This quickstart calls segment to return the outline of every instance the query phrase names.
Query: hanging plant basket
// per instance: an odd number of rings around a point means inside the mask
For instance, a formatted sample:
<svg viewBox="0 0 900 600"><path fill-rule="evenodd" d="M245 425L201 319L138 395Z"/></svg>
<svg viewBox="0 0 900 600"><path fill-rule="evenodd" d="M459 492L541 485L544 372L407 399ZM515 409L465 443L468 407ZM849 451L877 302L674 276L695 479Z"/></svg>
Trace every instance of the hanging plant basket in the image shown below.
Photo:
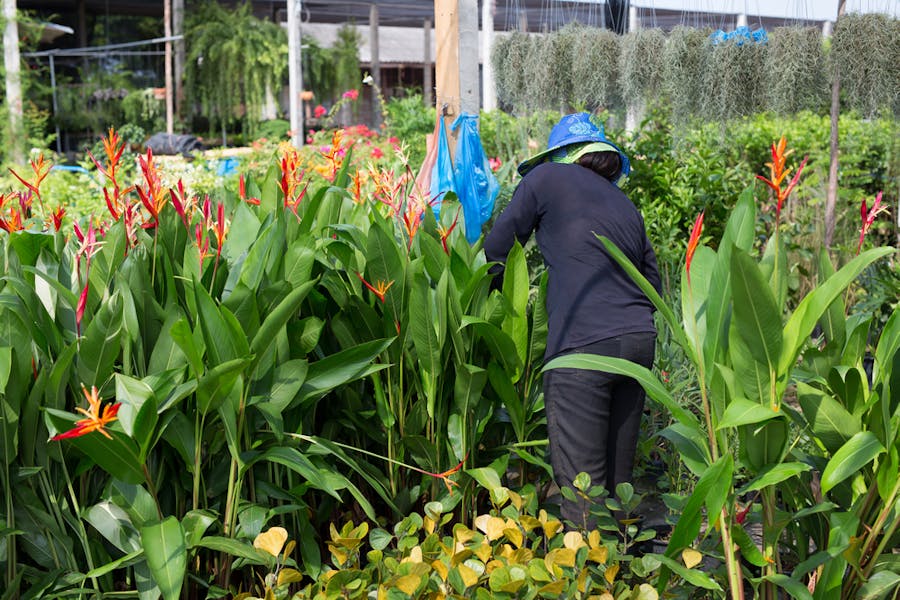
<svg viewBox="0 0 900 600"><path fill-rule="evenodd" d="M646 103L657 98L661 90L662 76L662 58L665 46L665 36L660 28L638 30L624 35L622 39L622 49L620 57L620 67L622 92L626 102L636 104Z"/></svg>
<svg viewBox="0 0 900 600"><path fill-rule="evenodd" d="M767 105L769 109L780 114L793 114L803 110L822 111L827 106L829 91L825 68L825 59L821 31L816 27L804 27L796 26L776 28L769 33L768 42L766 77Z"/></svg>
<svg viewBox="0 0 900 600"><path fill-rule="evenodd" d="M723 120L750 115L764 110L766 103L766 67L767 45L736 38L709 46L706 62L700 113L708 117Z"/></svg>
<svg viewBox="0 0 900 600"><path fill-rule="evenodd" d="M572 85L573 103L590 111L600 108L611 108L621 106L622 102L619 90L621 45L619 36L607 29L595 28L586 28L575 42L572 66Z"/></svg>
<svg viewBox="0 0 900 600"><path fill-rule="evenodd" d="M530 49L525 64L526 79L524 108L531 111L548 108L556 108L557 83L565 78L565 74L553 72L550 64L554 51L553 34L536 34L531 37Z"/></svg>
<svg viewBox="0 0 900 600"><path fill-rule="evenodd" d="M499 101L509 106L515 111L520 110L525 106L527 98L527 82L529 75L527 71L527 65L532 48L531 35L521 32L514 32L507 36L499 38L495 44L492 56L495 73L498 97Z"/></svg>
<svg viewBox="0 0 900 600"><path fill-rule="evenodd" d="M859 111L863 116L874 117L879 113L893 110L896 115L900 106L900 78L897 61L900 57L900 40L897 20L882 14L848 14L839 18L835 27L830 56L831 77L838 76L844 99L850 107Z"/></svg>
<svg viewBox="0 0 900 600"><path fill-rule="evenodd" d="M567 111L573 104L573 94L574 81L573 64L579 39L589 28L577 23L570 23L548 36L547 43L544 48L545 68L552 87L551 93L548 97L550 104L548 108L558 108L563 111Z"/></svg>
<svg viewBox="0 0 900 600"><path fill-rule="evenodd" d="M704 80L704 72L708 53L713 49L709 37L711 30L678 26L671 31L667 37L662 58L663 79L662 88L671 109L673 118L680 123L700 114Z"/></svg>

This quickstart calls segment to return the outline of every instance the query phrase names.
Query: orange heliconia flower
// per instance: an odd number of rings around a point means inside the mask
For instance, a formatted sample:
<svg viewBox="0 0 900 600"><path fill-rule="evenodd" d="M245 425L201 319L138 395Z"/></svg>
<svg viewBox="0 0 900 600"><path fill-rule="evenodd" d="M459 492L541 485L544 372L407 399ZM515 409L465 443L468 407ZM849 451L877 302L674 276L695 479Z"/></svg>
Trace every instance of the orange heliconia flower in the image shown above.
<svg viewBox="0 0 900 600"><path fill-rule="evenodd" d="M690 281L690 269L692 260L697 247L699 243L700 236L702 232L704 216L704 211L701 211L694 223L688 243L686 255L685 267L689 283Z"/></svg>
<svg viewBox="0 0 900 600"><path fill-rule="evenodd" d="M144 224L144 228L153 228L158 225L160 213L167 203L169 196L163 186L160 173L153 161L152 149L148 148L146 157L140 155L138 158L144 182L137 189L140 200L149 213L153 220Z"/></svg>
<svg viewBox="0 0 900 600"><path fill-rule="evenodd" d="M30 165L34 174L34 182L27 181L11 168L9 170L20 182L38 198L39 202L42 202L40 192L40 187L43 181L49 174L52 167L52 163L45 160L43 152L34 159L30 160Z"/></svg>
<svg viewBox="0 0 900 600"><path fill-rule="evenodd" d="M100 399L98 391L93 385L90 392L82 385L83 392L88 402L89 408L76 407L76 411L82 413L86 418L76 421L74 429L55 435L50 439L54 441L69 438L79 437L95 431L112 440L111 435L106 431L105 426L116 420L118 411L121 406L121 402L105 402Z"/></svg>
<svg viewBox="0 0 900 600"><path fill-rule="evenodd" d="M783 135L779 141L771 145L772 162L766 164L770 170L770 178L766 178L760 175L756 175L757 179L763 181L775 192L777 201L776 208L776 224L779 218L782 206L796 185L809 156L804 158L795 174L786 187L782 188L782 182L790 173L792 169L785 169L786 159L794 150L786 150L787 139Z"/></svg>
<svg viewBox="0 0 900 600"><path fill-rule="evenodd" d="M449 251L447 243L448 238L452 232L457 226L460 212L459 208L453 222L449 228L445 229L442 225L438 226L438 232L440 236L443 249L445 253L449 255Z"/></svg>
<svg viewBox="0 0 900 600"><path fill-rule="evenodd" d="M356 275L365 286L383 303L385 302L385 296L387 292L394 283L393 279L391 282L378 281L374 286L367 281L365 279L358 271Z"/></svg>

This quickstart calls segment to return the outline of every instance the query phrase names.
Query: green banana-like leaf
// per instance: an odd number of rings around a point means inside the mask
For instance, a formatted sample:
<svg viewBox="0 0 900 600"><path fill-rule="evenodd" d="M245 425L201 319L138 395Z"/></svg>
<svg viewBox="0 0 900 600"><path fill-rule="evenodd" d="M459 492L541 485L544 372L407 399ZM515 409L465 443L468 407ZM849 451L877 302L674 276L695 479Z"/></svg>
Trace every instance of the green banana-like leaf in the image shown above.
<svg viewBox="0 0 900 600"><path fill-rule="evenodd" d="M524 365L527 358L528 346L528 331L527 308L530 285L523 247L516 241L507 257L504 272L502 289L504 297L508 299L511 305L511 311L504 316L501 327L502 331L508 335L514 344L519 363ZM521 377L522 371L517 369L513 374L512 378L513 384Z"/></svg>
<svg viewBox="0 0 900 600"><path fill-rule="evenodd" d="M857 473L866 465L886 450L874 433L867 431L861 431L855 435L836 451L828 463L822 474L821 483L822 494L825 494L841 482Z"/></svg>
<svg viewBox="0 0 900 600"><path fill-rule="evenodd" d="M806 296L800 303L785 325L783 335L783 343L778 372L783 373L788 372L796 360L799 353L806 343L816 324L827 309L856 278L862 271L875 261L897 251L893 248L883 247L865 251L853 259Z"/></svg>
<svg viewBox="0 0 900 600"><path fill-rule="evenodd" d="M780 412L768 406L743 398L734 398L727 407L717 427L719 429L759 423L781 416Z"/></svg>
<svg viewBox="0 0 900 600"><path fill-rule="evenodd" d="M410 297L409 316L409 329L416 352L420 375L425 391L429 416L433 418L436 389L436 383L441 367L441 356L442 350L439 339L438 325L439 319L438 312L440 299L430 285L425 273L419 272L413 275Z"/></svg>
<svg viewBox="0 0 900 600"><path fill-rule="evenodd" d="M797 389L798 400L805 418L814 437L831 453L835 452L861 430L859 419L855 418L846 408L831 395L802 382L797 382Z"/></svg>
<svg viewBox="0 0 900 600"><path fill-rule="evenodd" d="M115 362L120 353L121 347L119 340L120 333L122 329L122 319L123 315L121 294L117 290L107 301L103 302L101 306L90 322L84 334L77 357L77 369L80 381L89 387L93 385L102 386L112 374Z"/></svg>
<svg viewBox="0 0 900 600"><path fill-rule="evenodd" d="M286 296L279 303L266 317L250 344L250 351L254 353L254 358L251 362L251 369L255 366L266 350L274 341L277 333L284 327L291 318L297 315L300 305L317 281L311 280L295 288Z"/></svg>
<svg viewBox="0 0 900 600"><path fill-rule="evenodd" d="M788 462L775 464L763 469L756 477L736 492L741 495L754 491L762 489L768 486L775 485L811 469L809 464L797 462Z"/></svg>
<svg viewBox="0 0 900 600"><path fill-rule="evenodd" d="M187 564L187 556L184 532L180 522L174 517L169 517L158 523L141 527L141 541L145 551L146 558L151 574L159 589L164 600L175 600L179 598Z"/></svg>
<svg viewBox="0 0 900 600"><path fill-rule="evenodd" d="M839 348L843 347L846 337L846 312L842 296L838 296L828 307L819 321L825 334L825 338L829 344L834 344ZM827 248L823 247L819 250L818 261L818 271L820 281L824 281L836 273Z"/></svg>
<svg viewBox="0 0 900 600"><path fill-rule="evenodd" d="M394 282L385 296L384 307L384 314L390 315L392 322L402 322L405 302L406 274L406 261L402 253L401 246L393 235L392 225L379 216L374 219L369 229L365 248L366 272L367 280L375 286L379 281Z"/></svg>
<svg viewBox="0 0 900 600"><path fill-rule="evenodd" d="M194 280L193 288L197 309L197 318L200 324L206 347L207 355L212 366L219 365L227 361L248 357L250 353L249 345L238 323L229 310L222 306L218 306L209 294L198 281Z"/></svg>
<svg viewBox="0 0 900 600"><path fill-rule="evenodd" d="M731 258L733 310L736 327L754 359L768 367L769 373L777 376L777 368L782 346L782 328L781 313L768 285L754 260L744 251L733 248ZM775 403L778 399L772 398L770 402Z"/></svg>
<svg viewBox="0 0 900 600"><path fill-rule="evenodd" d="M319 398L332 389L386 368L389 364L373 364L374 359L390 346L396 338L388 338L364 343L341 351L309 364L305 381L295 402L301 404Z"/></svg>
<svg viewBox="0 0 900 600"><path fill-rule="evenodd" d="M624 375L631 377L640 383L649 397L669 410L676 419L683 425L689 427L700 440L705 437L696 418L693 414L682 407L669 393L659 380L649 369L625 359L588 354L569 354L554 359L545 365L542 371L558 368L571 368L597 370Z"/></svg>

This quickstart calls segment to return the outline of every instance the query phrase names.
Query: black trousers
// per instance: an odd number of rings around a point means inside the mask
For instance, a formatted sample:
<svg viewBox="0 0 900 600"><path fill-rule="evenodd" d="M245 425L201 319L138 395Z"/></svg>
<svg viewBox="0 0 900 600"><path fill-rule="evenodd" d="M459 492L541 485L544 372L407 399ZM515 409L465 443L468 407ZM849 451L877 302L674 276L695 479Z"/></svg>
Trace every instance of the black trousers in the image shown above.
<svg viewBox="0 0 900 600"><path fill-rule="evenodd" d="M612 494L617 484L631 480L645 394L639 383L628 377L599 371L563 368L547 371L544 375L543 387L552 465L556 482L560 488L571 487L576 475L584 471L590 476L592 485L602 485ZM655 333L628 333L564 353L587 353L626 359L648 368L652 366L655 349ZM562 498L562 517L580 526L594 526L587 513L587 502L574 503Z"/></svg>

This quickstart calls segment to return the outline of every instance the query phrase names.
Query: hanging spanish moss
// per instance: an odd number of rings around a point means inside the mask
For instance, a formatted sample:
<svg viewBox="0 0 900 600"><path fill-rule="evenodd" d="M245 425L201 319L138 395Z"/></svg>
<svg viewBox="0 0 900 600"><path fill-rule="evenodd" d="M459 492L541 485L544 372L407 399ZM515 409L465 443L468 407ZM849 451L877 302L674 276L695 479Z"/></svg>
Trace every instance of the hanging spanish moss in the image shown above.
<svg viewBox="0 0 900 600"><path fill-rule="evenodd" d="M558 108L563 111L567 111L573 102L573 62L578 40L583 34L588 29L575 21L549 35L544 49L546 70L551 88L550 95L546 98L549 108Z"/></svg>
<svg viewBox="0 0 900 600"><path fill-rule="evenodd" d="M766 79L765 74L767 45L737 38L711 45L707 53L702 102L700 113L707 117L721 120L750 115L761 111L765 108L766 92Z"/></svg>
<svg viewBox="0 0 900 600"><path fill-rule="evenodd" d="M531 49L525 62L526 82L524 107L529 110L535 110L549 108L558 108L555 101L557 84L566 78L564 73L557 73L553 71L550 65L554 51L553 34L538 34L531 37Z"/></svg>
<svg viewBox="0 0 900 600"><path fill-rule="evenodd" d="M900 57L897 20L882 14L848 14L839 18L835 26L830 57L832 75L840 76L840 84L845 101L864 116L873 117L882 111L897 110L900 93L900 77L896 60Z"/></svg>
<svg viewBox="0 0 900 600"><path fill-rule="evenodd" d="M620 58L621 52L620 37L608 29L594 28L586 28L576 40L572 66L573 92L573 103L589 111L601 108L610 108L621 105L618 83L620 76Z"/></svg>
<svg viewBox="0 0 900 600"><path fill-rule="evenodd" d="M804 110L823 110L828 101L828 84L825 68L825 60L821 32L818 27L804 27L796 26L776 28L769 33L766 63L766 88L769 108L780 114L791 114Z"/></svg>
<svg viewBox="0 0 900 600"><path fill-rule="evenodd" d="M676 121L683 122L699 114L703 95L704 73L707 55L712 49L709 38L710 30L678 26L671 31L667 37L662 59L663 69L663 77L662 88L671 109L671 114Z"/></svg>
<svg viewBox="0 0 900 600"><path fill-rule="evenodd" d="M507 36L497 37L492 55L496 76L496 82L499 101L509 106L514 110L521 110L526 103L527 95L526 91L528 74L526 73L527 63L532 46L531 36L522 32L514 32Z"/></svg>
<svg viewBox="0 0 900 600"><path fill-rule="evenodd" d="M620 60L621 86L625 102L640 104L657 98L661 90L662 72L662 57L665 46L665 36L660 28L635 30L623 36Z"/></svg>

